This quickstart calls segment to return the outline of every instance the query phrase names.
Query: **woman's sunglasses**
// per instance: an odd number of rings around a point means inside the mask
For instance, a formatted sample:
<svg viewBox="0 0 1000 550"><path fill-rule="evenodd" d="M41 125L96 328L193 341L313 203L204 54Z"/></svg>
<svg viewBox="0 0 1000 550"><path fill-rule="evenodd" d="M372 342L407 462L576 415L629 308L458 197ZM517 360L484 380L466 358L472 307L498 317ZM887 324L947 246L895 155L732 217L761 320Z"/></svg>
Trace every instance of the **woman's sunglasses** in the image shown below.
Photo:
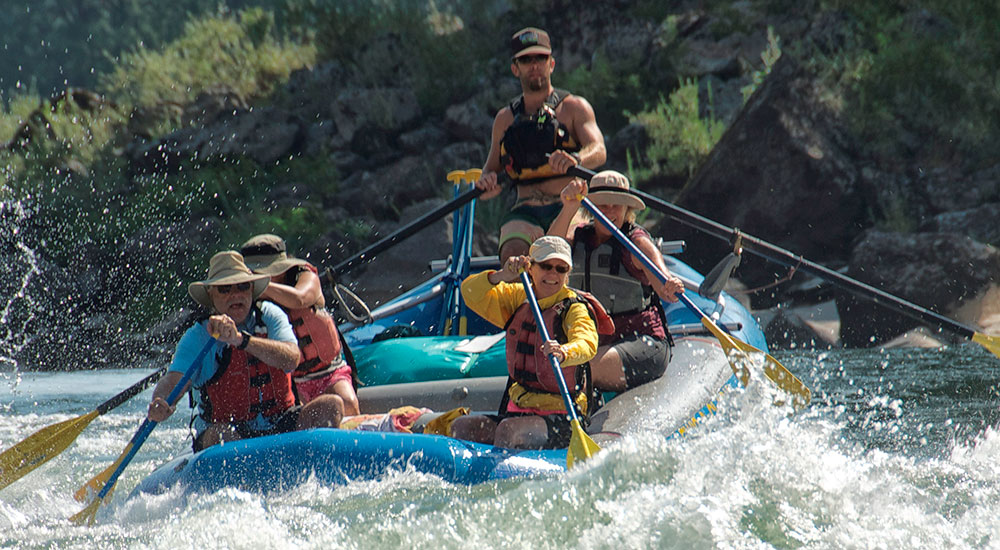
<svg viewBox="0 0 1000 550"><path fill-rule="evenodd" d="M566 265L559 264L543 263L536 263L536 265L545 271L550 271L554 270L560 274L565 274L570 271L570 267Z"/></svg>
<svg viewBox="0 0 1000 550"><path fill-rule="evenodd" d="M239 292L245 292L251 289L251 283L247 282L242 283L223 285L216 285L215 287L218 293L224 295L229 294L234 291Z"/></svg>

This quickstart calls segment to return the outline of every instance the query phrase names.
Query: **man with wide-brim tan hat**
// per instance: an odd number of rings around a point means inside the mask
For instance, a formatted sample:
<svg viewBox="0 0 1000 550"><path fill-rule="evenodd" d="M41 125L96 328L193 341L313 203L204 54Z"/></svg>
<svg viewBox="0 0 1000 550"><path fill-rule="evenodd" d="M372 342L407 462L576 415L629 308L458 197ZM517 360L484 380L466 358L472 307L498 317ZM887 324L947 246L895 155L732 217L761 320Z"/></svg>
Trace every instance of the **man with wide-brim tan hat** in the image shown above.
<svg viewBox="0 0 1000 550"><path fill-rule="evenodd" d="M301 356L299 364L291 375L299 400L304 404L324 394L338 395L343 402L345 415L360 415L353 368L344 358L344 344L333 319L327 311L317 268L309 262L288 255L285 242L279 235L261 234L248 239L240 248L248 267L255 272L270 276L270 284L258 298L275 303L286 312L298 340Z"/></svg>
<svg viewBox="0 0 1000 550"><path fill-rule="evenodd" d="M676 302L678 293L684 292L683 282L668 270L661 254L648 232L635 222L637 213L645 208L644 201L630 193L630 183L626 176L616 171L605 170L592 177L589 188L581 179L570 182L561 193L562 209L549 229L549 235L565 238L572 245L574 268L570 276L570 286L595 294L611 315L617 328L614 335L603 335L591 368L595 386L604 391L623 391L659 378L665 372L672 346L662 305L656 297L668 302ZM664 283L628 251L602 223L575 224L574 219L580 209L583 195L589 198L600 211L654 262L667 279Z"/></svg>
<svg viewBox="0 0 1000 550"><path fill-rule="evenodd" d="M193 448L197 451L221 442L315 427L338 427L343 413L343 403L335 396L302 407L296 406L288 373L300 362L297 341L283 310L266 302L257 307L254 302L269 285L269 276L251 272L238 252L225 250L211 257L207 279L189 284L188 291L192 298L207 310L206 318L188 329L178 343L171 366L154 390L148 414L150 420L162 422L176 410L165 399L191 366L198 353L212 337L216 340L213 351L205 355L188 385L198 391L199 411L194 424L196 432Z"/></svg>

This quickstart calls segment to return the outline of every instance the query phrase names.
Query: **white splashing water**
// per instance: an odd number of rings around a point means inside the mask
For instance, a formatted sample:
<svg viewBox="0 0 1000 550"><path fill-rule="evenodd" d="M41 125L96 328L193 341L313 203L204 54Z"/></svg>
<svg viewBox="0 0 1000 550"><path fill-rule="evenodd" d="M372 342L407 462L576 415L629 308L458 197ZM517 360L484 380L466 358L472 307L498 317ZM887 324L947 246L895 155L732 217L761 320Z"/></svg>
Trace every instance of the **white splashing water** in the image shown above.
<svg viewBox="0 0 1000 550"><path fill-rule="evenodd" d="M933 458L914 458L920 453L896 453L870 448L845 435L844 407L819 403L800 413L772 405L774 391L764 384L752 384L748 389L731 391L719 400L719 412L683 437L667 441L663 434L636 434L609 445L592 460L566 474L461 487L408 469L382 479L329 488L313 480L281 493L263 495L230 489L191 496L176 490L163 495L128 498L128 491L147 473L188 446L184 410L154 432L123 477L111 504L100 510L97 527L77 527L65 519L82 508L70 495L81 483L114 461L138 426L149 393L98 419L59 457L0 492L0 547L7 548L345 548L680 548L988 548L1000 542L996 519L1000 509L1000 467L995 459L1000 448L1000 434L990 430ZM6 448L39 427L78 415L142 377L134 371L104 371L96 373L28 374L19 388L0 389L0 401L9 407L0 416L0 447Z"/></svg>

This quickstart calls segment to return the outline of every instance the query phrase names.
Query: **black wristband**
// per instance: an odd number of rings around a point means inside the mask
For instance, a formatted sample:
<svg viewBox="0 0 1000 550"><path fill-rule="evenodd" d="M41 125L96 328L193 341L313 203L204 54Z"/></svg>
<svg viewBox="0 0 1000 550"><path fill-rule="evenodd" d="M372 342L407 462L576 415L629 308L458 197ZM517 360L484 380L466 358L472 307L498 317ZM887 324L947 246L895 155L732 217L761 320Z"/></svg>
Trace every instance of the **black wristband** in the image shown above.
<svg viewBox="0 0 1000 550"><path fill-rule="evenodd" d="M250 341L251 335L250 333L244 330L245 331L241 331L242 336L242 340L236 348L242 350L246 348Z"/></svg>

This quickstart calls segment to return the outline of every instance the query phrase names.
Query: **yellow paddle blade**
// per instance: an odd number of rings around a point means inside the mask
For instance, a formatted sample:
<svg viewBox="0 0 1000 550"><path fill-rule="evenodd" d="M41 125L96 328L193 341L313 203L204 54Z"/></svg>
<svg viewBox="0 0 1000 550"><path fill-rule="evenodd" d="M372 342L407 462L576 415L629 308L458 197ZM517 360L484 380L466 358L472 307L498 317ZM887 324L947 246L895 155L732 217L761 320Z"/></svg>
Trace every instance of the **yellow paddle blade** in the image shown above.
<svg viewBox="0 0 1000 550"><path fill-rule="evenodd" d="M707 317L702 317L702 324L717 338L725 353L735 376L740 380L742 386L745 387L749 384L750 374L748 366L750 358L746 356L744 351L738 348L733 338L722 330L713 322Z"/></svg>
<svg viewBox="0 0 1000 550"><path fill-rule="evenodd" d="M981 345L996 356L1000 357L1000 338L994 336L990 336L977 332L973 336L972 340Z"/></svg>
<svg viewBox="0 0 1000 550"><path fill-rule="evenodd" d="M728 334L723 331L709 319L705 316L703 323L719 340L736 375L745 388L749 379L749 371L747 366L750 359L746 354L751 353L762 354L765 358L764 373L778 388L792 396L794 407L799 408L808 405L811 399L811 391L796 377L771 355L763 352L755 347ZM730 351L736 349L736 354Z"/></svg>
<svg viewBox="0 0 1000 550"><path fill-rule="evenodd" d="M96 410L85 415L48 426L39 430L24 440L0 454L0 489L19 479L66 449L100 412Z"/></svg>
<svg viewBox="0 0 1000 550"><path fill-rule="evenodd" d="M69 518L73 522L78 525L87 525L92 526L95 521L97 511L102 501L101 499L95 499L82 510Z"/></svg>
<svg viewBox="0 0 1000 550"><path fill-rule="evenodd" d="M765 376L773 382L778 388L791 395L793 399L793 406L800 408L808 405L811 399L811 391L796 377L771 355L764 352L745 342L732 338L737 347L747 353L763 354L765 358L764 371Z"/></svg>
<svg viewBox="0 0 1000 550"><path fill-rule="evenodd" d="M583 429L578 420L574 418L571 422L572 433L569 448L567 454L567 468L571 469L577 459L584 460L588 459L601 450L598 444L592 440L589 436Z"/></svg>
<svg viewBox="0 0 1000 550"><path fill-rule="evenodd" d="M132 448L132 444L130 442L116 461L107 468L92 478L77 490L74 494L74 499L80 502L85 502L93 492L94 495L101 490L107 483L115 471Z"/></svg>

